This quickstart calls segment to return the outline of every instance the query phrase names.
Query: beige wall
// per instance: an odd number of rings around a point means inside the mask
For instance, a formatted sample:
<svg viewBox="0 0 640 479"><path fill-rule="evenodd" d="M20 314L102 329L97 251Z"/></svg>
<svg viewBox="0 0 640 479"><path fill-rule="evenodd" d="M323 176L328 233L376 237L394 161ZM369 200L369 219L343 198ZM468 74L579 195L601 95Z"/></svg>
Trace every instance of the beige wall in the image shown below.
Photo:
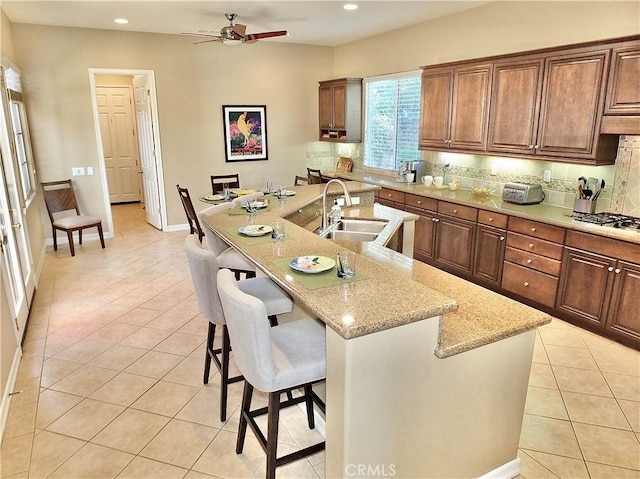
<svg viewBox="0 0 640 479"><path fill-rule="evenodd" d="M175 190L176 183L187 187L195 194L206 192L210 187L210 174L239 172L243 186L262 186L267 180L290 185L295 175L306 170L306 143L315 138L317 129L317 80L331 76L332 49L321 47L260 43L235 49L214 43L194 46L191 38L174 35L164 35L15 24L13 28L17 59L22 70L27 109L30 120L34 152L37 159L41 182L70 177L73 166L98 166L98 152L92 111L88 68L148 69L155 70L168 219L169 226L185 223L184 213ZM221 106L234 104L267 105L268 161L225 163ZM102 188L99 176L74 177L81 207L88 214L105 217Z"/></svg>

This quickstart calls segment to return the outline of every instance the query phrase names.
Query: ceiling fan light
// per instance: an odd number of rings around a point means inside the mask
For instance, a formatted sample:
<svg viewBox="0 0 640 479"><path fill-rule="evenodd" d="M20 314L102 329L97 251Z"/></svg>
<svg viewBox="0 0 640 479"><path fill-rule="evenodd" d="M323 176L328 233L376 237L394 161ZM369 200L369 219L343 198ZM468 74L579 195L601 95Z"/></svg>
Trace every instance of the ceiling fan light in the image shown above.
<svg viewBox="0 0 640 479"><path fill-rule="evenodd" d="M232 46L236 46L242 44L243 41L240 39L224 39L223 42L225 45Z"/></svg>
<svg viewBox="0 0 640 479"><path fill-rule="evenodd" d="M343 8L346 10L354 10L358 9L358 4L348 3L343 6Z"/></svg>

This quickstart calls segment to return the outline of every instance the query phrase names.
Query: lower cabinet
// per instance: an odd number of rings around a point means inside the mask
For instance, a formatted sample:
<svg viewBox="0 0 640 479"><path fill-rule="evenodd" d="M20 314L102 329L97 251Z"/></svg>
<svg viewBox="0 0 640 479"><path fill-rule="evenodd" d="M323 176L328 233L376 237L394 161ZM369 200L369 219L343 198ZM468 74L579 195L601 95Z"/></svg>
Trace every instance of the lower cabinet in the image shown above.
<svg viewBox="0 0 640 479"><path fill-rule="evenodd" d="M495 287L499 287L501 282L504 256L505 252L505 238L506 234L505 230L498 229L483 225L479 225L477 231L473 275L475 279Z"/></svg>
<svg viewBox="0 0 640 479"><path fill-rule="evenodd" d="M637 348L640 343L640 314L639 310L640 298L640 264L635 264L622 261L618 261L617 266L614 270L615 276L609 312L605 326L608 331L619 337L634 340Z"/></svg>
<svg viewBox="0 0 640 479"><path fill-rule="evenodd" d="M419 220L415 222L414 241L414 251L413 258L428 264L432 264L435 256L435 237L437 213L424 209L407 206L405 211L419 215Z"/></svg>
<svg viewBox="0 0 640 479"><path fill-rule="evenodd" d="M475 223L465 220L444 216L440 216L437 220L436 232L435 261L436 265L448 270L452 269L465 275L471 275L473 263L475 244Z"/></svg>
<svg viewBox="0 0 640 479"><path fill-rule="evenodd" d="M559 280L551 275L505 261L503 269L502 288L517 295L548 307L553 307Z"/></svg>

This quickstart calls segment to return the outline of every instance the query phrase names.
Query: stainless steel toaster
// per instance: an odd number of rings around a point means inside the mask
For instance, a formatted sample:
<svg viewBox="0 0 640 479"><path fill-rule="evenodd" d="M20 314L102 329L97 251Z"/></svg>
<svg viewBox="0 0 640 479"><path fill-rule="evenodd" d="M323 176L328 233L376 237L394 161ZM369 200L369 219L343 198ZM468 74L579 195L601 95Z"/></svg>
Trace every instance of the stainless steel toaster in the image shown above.
<svg viewBox="0 0 640 479"><path fill-rule="evenodd" d="M538 184L519 182L509 182L504 185L502 195L502 201L524 205L533 204L537 204L542 202L544 198L544 194L542 190L542 186Z"/></svg>

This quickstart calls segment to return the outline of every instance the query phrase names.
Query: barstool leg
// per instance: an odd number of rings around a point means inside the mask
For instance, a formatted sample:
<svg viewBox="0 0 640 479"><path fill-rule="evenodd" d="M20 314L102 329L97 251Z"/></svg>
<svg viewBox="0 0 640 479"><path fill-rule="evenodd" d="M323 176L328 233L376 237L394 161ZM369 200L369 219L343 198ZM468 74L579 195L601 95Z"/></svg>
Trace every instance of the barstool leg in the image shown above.
<svg viewBox="0 0 640 479"><path fill-rule="evenodd" d="M311 390L312 386L308 384L304 386L305 398L307 413L308 424L310 429L315 429L315 421L313 407L313 399Z"/></svg>
<svg viewBox="0 0 640 479"><path fill-rule="evenodd" d="M204 372L203 384L208 384L209 380L211 361L214 354L213 349L214 344L215 328L216 324L209 322L205 359Z"/></svg>
<svg viewBox="0 0 640 479"><path fill-rule="evenodd" d="M280 398L280 392L269 392L268 413L267 449L266 468L266 479L275 479L277 462L277 449L279 420Z"/></svg>
<svg viewBox="0 0 640 479"><path fill-rule="evenodd" d="M230 343L230 339L226 325L222 325L222 342L221 375L221 385L220 408L220 419L222 422L226 421L227 401L229 378L229 357L231 348Z"/></svg>
<svg viewBox="0 0 640 479"><path fill-rule="evenodd" d="M250 413L250 408L253 390L253 386L247 381L245 381L240 415L240 419L236 447L236 454L242 454L247 428L247 417Z"/></svg>

